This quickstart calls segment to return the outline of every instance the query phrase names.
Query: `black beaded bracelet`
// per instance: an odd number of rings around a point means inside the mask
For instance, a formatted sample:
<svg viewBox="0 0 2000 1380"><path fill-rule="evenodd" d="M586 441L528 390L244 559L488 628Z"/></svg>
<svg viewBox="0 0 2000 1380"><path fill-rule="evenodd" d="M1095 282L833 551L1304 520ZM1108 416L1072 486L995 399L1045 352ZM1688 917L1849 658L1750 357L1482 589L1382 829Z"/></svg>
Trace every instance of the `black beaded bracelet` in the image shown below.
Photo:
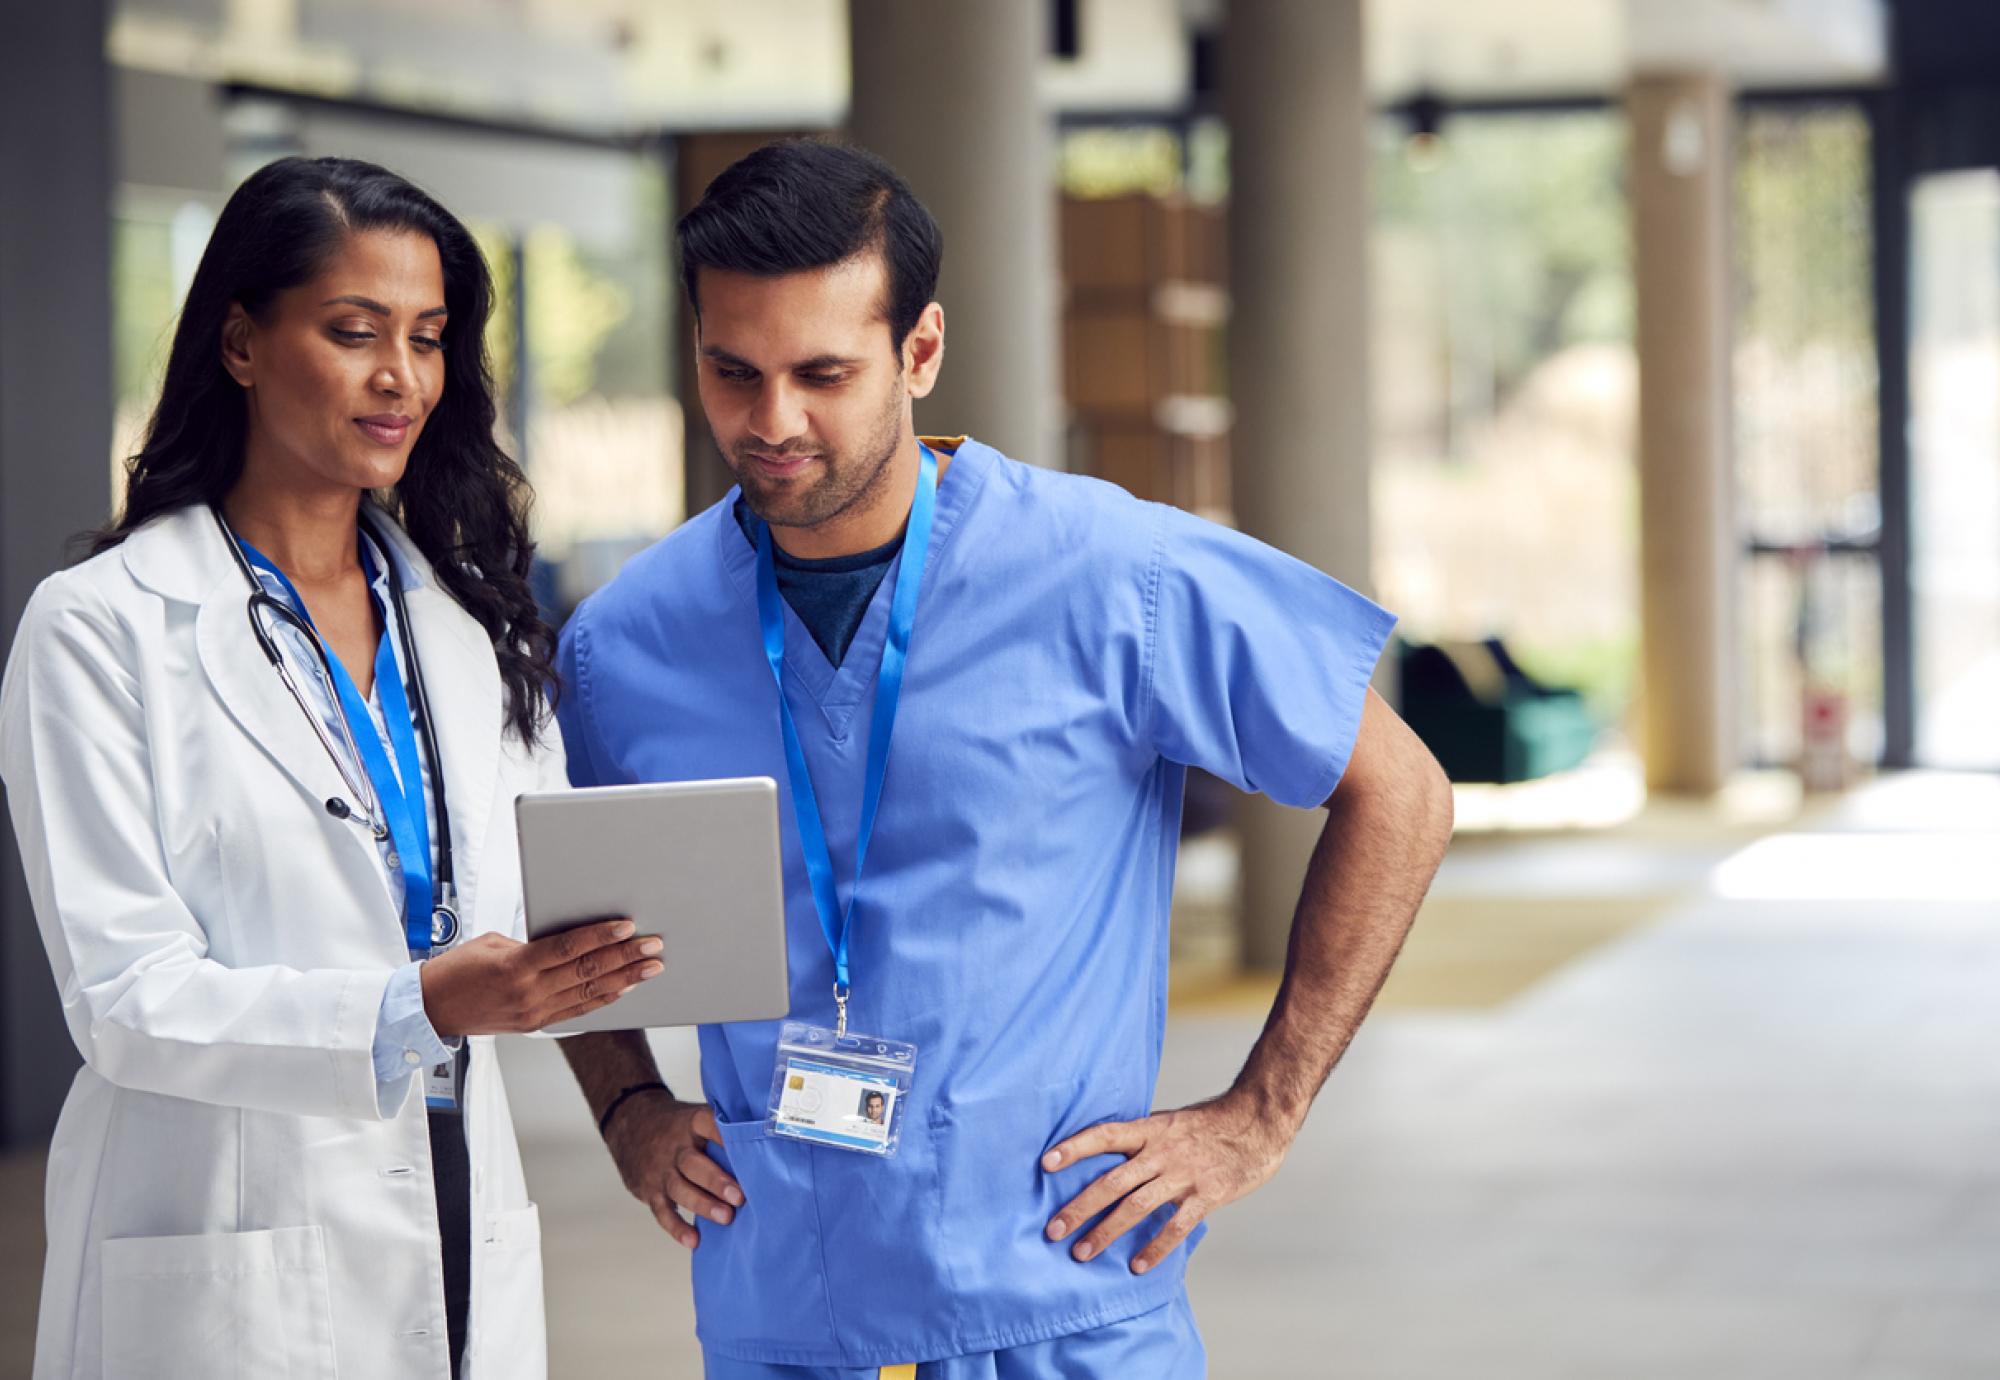
<svg viewBox="0 0 2000 1380"><path fill-rule="evenodd" d="M625 1101L636 1094L655 1090L672 1093L663 1082L655 1080L633 1085L624 1089L613 1098L600 1118L598 1124L601 1138L606 1131L613 1116Z"/></svg>

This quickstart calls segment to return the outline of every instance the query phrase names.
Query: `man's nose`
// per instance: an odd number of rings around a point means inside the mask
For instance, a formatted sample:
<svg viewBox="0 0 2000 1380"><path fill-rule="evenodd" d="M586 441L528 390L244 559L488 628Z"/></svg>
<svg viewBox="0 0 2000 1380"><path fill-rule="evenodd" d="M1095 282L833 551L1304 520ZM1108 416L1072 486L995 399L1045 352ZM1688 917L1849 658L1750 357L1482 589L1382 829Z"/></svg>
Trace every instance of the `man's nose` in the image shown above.
<svg viewBox="0 0 2000 1380"><path fill-rule="evenodd" d="M760 389L748 420L749 429L761 443L779 447L805 431L805 414L796 388L783 378L766 379Z"/></svg>

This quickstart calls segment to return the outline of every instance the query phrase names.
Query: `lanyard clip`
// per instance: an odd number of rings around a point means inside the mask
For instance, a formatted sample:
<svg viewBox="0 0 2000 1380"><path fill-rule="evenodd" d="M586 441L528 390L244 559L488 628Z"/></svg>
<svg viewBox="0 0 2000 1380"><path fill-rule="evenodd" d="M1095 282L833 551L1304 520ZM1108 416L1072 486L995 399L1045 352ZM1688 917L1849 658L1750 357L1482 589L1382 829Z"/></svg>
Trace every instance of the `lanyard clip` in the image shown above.
<svg viewBox="0 0 2000 1380"><path fill-rule="evenodd" d="M845 985L837 982L834 987L834 995L837 1011L835 1034L837 1039L846 1037L847 1031L849 991Z"/></svg>

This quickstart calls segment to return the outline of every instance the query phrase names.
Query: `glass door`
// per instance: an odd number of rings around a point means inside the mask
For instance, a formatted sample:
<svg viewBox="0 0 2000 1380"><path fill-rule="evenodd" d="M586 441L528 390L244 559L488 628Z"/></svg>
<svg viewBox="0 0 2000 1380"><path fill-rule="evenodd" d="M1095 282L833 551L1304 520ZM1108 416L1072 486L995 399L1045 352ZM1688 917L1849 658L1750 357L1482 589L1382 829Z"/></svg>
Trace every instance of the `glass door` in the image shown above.
<svg viewBox="0 0 2000 1380"><path fill-rule="evenodd" d="M2000 170L1984 168L1928 175L1915 182L1910 205L1910 569L1914 643L1916 759L1921 766L2000 769Z"/></svg>

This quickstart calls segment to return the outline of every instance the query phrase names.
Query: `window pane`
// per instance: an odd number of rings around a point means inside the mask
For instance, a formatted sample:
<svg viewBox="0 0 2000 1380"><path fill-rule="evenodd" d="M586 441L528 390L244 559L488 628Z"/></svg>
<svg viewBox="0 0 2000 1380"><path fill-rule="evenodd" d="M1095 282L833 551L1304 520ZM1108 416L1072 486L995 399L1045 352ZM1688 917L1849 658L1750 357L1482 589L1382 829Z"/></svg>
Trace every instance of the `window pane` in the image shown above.
<svg viewBox="0 0 2000 1380"><path fill-rule="evenodd" d="M1765 554L1746 556L1741 623L1743 750L1750 761L1791 763L1801 756L1801 723L1810 712L1843 725L1847 752L1861 762L1878 758L1882 740L1878 401L1873 326L1869 129L1864 113L1850 104L1747 108L1739 119L1735 216L1734 415L1739 531Z"/></svg>
<svg viewBox="0 0 2000 1380"><path fill-rule="evenodd" d="M1987 169L1928 177L1917 186L1912 203L1911 475L1913 616L1916 646L1917 756L1925 765L2000 768L2000 529L2000 173Z"/></svg>
<svg viewBox="0 0 2000 1380"><path fill-rule="evenodd" d="M1609 110L1578 113L1452 116L1435 152L1412 149L1400 120L1377 124L1373 171L1376 578L1383 598L1417 640L1502 636L1530 671L1588 692L1605 720L1616 724L1628 704L1637 646L1635 388L1623 117Z"/></svg>

